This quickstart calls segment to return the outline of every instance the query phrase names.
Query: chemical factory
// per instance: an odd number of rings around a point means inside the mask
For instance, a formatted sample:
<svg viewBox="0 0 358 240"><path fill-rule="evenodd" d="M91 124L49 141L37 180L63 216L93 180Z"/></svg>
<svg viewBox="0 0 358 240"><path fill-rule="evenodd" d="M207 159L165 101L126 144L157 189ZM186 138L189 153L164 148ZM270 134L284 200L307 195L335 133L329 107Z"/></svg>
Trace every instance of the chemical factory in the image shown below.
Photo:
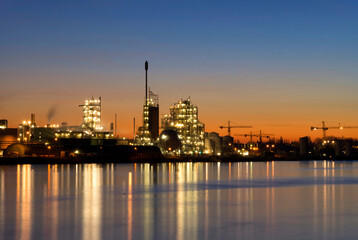
<svg viewBox="0 0 358 240"><path fill-rule="evenodd" d="M272 134L265 134L260 130L243 134L238 134L234 136L249 137L249 141L245 143L235 141L231 134L232 128L253 128L252 126L236 124L228 120L227 125L217 126L221 129L227 129L228 133L225 137L215 132L205 132L205 124L199 119L199 107L193 103L190 97L181 99L170 106L168 114L159 115L159 96L148 88L148 62L145 62L145 98L143 106L142 122L139 128L135 130L135 118L133 139L120 138L116 135L117 127L117 121L111 123L110 130L106 131L101 122L102 116L102 97L91 97L78 106L82 109L82 124L78 126L68 126L66 122L59 124L48 124L42 127L36 125L35 114L31 114L30 120L21 122L17 128L8 128L8 121L4 119L0 120L0 156L9 157L47 157L63 159L71 158L92 160L105 159L115 162L132 161L148 161L162 159L163 157L176 158L186 157L216 160L231 159L229 160L256 159L345 159L358 156L358 142L351 139L339 139L326 136L326 130L333 129L356 128L355 126L333 126L327 127L324 121L322 127L311 127L312 131L323 130L323 138L312 142L309 137L303 137L297 142L287 142L281 139L277 141ZM257 141L252 140L257 137Z"/></svg>

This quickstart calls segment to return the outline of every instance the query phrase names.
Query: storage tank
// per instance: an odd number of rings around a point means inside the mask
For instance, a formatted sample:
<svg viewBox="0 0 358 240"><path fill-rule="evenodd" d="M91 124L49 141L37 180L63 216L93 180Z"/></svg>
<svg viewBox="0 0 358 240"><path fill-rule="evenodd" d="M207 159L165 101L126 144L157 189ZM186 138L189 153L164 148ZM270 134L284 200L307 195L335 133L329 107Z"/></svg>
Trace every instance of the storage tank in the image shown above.
<svg viewBox="0 0 358 240"><path fill-rule="evenodd" d="M161 132L159 139L159 145L161 149L168 151L174 151L180 149L181 143L181 142L176 131L171 129L168 129Z"/></svg>

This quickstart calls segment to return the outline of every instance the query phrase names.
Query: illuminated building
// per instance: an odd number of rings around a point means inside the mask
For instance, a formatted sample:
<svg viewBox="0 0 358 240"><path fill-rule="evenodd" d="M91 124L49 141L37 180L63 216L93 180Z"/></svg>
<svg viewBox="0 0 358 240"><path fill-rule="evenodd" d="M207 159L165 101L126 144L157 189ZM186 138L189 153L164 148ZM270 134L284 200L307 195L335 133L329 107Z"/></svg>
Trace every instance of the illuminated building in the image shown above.
<svg viewBox="0 0 358 240"><path fill-rule="evenodd" d="M170 115L164 115L162 118L162 127L165 129L172 129L176 130L181 141L182 145L182 150L184 154L201 154L204 149L204 131L205 125L198 120L198 107L192 104L190 98L180 101L170 107Z"/></svg>
<svg viewBox="0 0 358 240"><path fill-rule="evenodd" d="M205 149L204 153L210 155L216 155L220 156L222 152L222 137L220 137L218 133L214 132L210 132L212 133L205 133L204 136L205 145Z"/></svg>
<svg viewBox="0 0 358 240"><path fill-rule="evenodd" d="M6 129L8 127L8 123L7 119L0 119L0 129Z"/></svg>
<svg viewBox="0 0 358 240"><path fill-rule="evenodd" d="M100 124L101 122L101 96L97 99L96 99L92 97L91 99L85 101L85 103L81 105L78 106L83 107L83 119L82 128L91 131L99 131L103 129Z"/></svg>
<svg viewBox="0 0 358 240"><path fill-rule="evenodd" d="M114 139L114 135L112 133L108 132L95 132L89 135L82 131L75 131L70 130L66 131L57 131L54 135L56 139Z"/></svg>
<svg viewBox="0 0 358 240"><path fill-rule="evenodd" d="M145 65L145 103L143 107L143 125L139 129L139 135L140 136L136 137L137 143L144 145L152 145L157 142L159 134L159 97L155 94L149 90L149 98L148 95L148 89L147 91L148 85L148 63L146 60Z"/></svg>
<svg viewBox="0 0 358 240"><path fill-rule="evenodd" d="M139 134L140 134L138 139L141 144L146 145L152 145L157 141L159 134L159 97L151 91L149 91L149 97L146 102L146 103L143 107L143 126L139 128Z"/></svg>
<svg viewBox="0 0 358 240"><path fill-rule="evenodd" d="M19 125L18 130L18 136L17 140L20 142L30 142L32 136L33 130L36 126L35 119L35 114L31 114L31 121L24 121Z"/></svg>

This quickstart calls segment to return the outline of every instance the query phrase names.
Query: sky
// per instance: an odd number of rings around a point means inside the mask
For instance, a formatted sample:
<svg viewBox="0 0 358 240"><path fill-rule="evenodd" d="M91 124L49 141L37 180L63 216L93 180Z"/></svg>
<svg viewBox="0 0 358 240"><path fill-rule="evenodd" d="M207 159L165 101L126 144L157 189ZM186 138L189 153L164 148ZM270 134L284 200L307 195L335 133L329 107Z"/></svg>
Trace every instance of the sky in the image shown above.
<svg viewBox="0 0 358 240"><path fill-rule="evenodd" d="M139 127L142 120L142 106L144 102L145 80L144 61L149 60L148 80L151 90L159 95L160 114L167 114L171 105L181 99L190 98L199 109L199 119L206 125L206 131L216 131L225 136L226 131L218 128L229 120L240 125L252 125L254 129L232 129L233 135L261 131L288 139L295 140L302 136L321 137L322 131L311 132L310 126L320 126L323 120L328 125L358 126L357 96L358 86L358 2L351 0L252 0L248 1L172 0L146 1L94 0L30 1L0 0L0 118L8 119L10 127L16 127L23 120L30 119L30 114L35 112L38 125L66 122L70 125L80 125L82 120L81 104L88 98L101 96L103 109L102 121L107 130L117 112L119 135L127 137L132 137L134 117ZM329 130L328 135L358 138L358 129L342 130ZM55 109L53 118L49 120L48 115L51 109Z"/></svg>

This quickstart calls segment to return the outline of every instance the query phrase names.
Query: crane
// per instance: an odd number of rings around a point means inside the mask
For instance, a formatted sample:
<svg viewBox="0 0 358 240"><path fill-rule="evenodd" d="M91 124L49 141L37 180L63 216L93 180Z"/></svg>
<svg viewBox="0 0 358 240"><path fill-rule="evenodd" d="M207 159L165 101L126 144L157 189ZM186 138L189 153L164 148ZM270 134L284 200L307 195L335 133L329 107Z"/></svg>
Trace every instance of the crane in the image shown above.
<svg viewBox="0 0 358 240"><path fill-rule="evenodd" d="M227 128L228 130L228 135L231 136L231 128L252 128L252 126L248 126L232 125L231 126L230 121L228 121L228 125L226 126L219 126L220 129Z"/></svg>
<svg viewBox="0 0 358 240"><path fill-rule="evenodd" d="M320 129L323 131L323 139L327 138L326 137L326 131L330 129L340 129L340 130L348 128L358 128L358 126L344 126L344 127L339 124L338 126L331 126L327 127L325 124L325 121L322 121L322 127L317 127L311 126L311 131L317 130L321 130Z"/></svg>
<svg viewBox="0 0 358 240"><path fill-rule="evenodd" d="M252 138L255 137L259 137L259 142L262 143L262 139L263 137L266 138L270 138L270 136L274 136L274 134L263 134L261 130L260 129L259 134L253 134L251 130L250 134L235 134L235 136L243 136L245 137L250 136L250 142L252 142Z"/></svg>

